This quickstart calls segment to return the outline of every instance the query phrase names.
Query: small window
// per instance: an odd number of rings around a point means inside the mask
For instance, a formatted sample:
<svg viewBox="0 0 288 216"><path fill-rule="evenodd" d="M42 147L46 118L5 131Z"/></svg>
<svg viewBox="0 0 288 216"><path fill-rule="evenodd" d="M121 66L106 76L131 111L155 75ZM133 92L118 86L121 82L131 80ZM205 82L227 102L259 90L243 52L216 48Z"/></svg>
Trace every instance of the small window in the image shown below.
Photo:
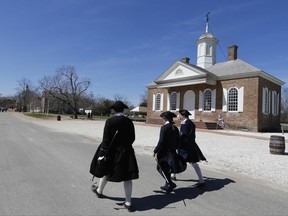
<svg viewBox="0 0 288 216"><path fill-rule="evenodd" d="M211 90L206 90L204 93L204 98L203 103L204 101L204 105L203 108L204 106L204 111L211 111L212 99L212 94Z"/></svg>
<svg viewBox="0 0 288 216"><path fill-rule="evenodd" d="M238 90L235 88L231 88L228 92L228 111L238 111Z"/></svg>

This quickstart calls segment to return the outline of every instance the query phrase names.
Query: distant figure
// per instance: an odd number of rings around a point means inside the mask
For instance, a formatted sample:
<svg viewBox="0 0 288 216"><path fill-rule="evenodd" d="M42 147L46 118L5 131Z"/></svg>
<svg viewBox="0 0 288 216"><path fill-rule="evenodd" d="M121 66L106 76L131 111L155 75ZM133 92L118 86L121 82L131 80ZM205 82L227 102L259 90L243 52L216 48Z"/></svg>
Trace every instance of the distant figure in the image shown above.
<svg viewBox="0 0 288 216"><path fill-rule="evenodd" d="M221 128L223 128L224 130L225 126L224 118L221 113L218 114L218 119L217 126L218 128L218 124Z"/></svg>
<svg viewBox="0 0 288 216"><path fill-rule="evenodd" d="M90 169L90 173L95 176L95 173L98 165L97 161L103 160L106 153L106 151L109 156L109 160L110 165L105 174L100 180L98 187L94 183L91 188L93 192L95 192L98 198L103 198L103 191L108 181L115 182L124 182L125 200L123 206L130 212L134 211L131 201L132 191L132 179L139 179L139 172L137 163L134 151L132 145L135 140L135 131L133 122L122 113L124 109L129 108L121 101L116 101L110 108L115 111L114 116L106 120L104 128L103 137L100 150L101 150L94 164L92 159L92 161ZM114 141L111 143L112 139Z"/></svg>

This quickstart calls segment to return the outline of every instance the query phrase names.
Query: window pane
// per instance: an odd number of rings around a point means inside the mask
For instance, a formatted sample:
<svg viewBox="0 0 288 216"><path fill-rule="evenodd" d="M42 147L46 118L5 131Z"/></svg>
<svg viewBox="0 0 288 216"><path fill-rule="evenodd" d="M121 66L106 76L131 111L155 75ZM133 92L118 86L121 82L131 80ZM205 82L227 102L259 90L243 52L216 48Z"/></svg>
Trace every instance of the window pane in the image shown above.
<svg viewBox="0 0 288 216"><path fill-rule="evenodd" d="M177 93L175 92L174 91L171 95L170 101L171 109L172 110L176 110L177 102Z"/></svg>
<svg viewBox="0 0 288 216"><path fill-rule="evenodd" d="M155 103L156 101L155 108L156 110L160 110L161 104L161 96L162 95L158 94L156 95L156 99Z"/></svg>
<svg viewBox="0 0 288 216"><path fill-rule="evenodd" d="M208 90L204 92L204 111L211 111L211 106L212 96L212 92L209 90Z"/></svg>
<svg viewBox="0 0 288 216"><path fill-rule="evenodd" d="M238 92L236 88L231 88L228 93L228 111L238 111Z"/></svg>

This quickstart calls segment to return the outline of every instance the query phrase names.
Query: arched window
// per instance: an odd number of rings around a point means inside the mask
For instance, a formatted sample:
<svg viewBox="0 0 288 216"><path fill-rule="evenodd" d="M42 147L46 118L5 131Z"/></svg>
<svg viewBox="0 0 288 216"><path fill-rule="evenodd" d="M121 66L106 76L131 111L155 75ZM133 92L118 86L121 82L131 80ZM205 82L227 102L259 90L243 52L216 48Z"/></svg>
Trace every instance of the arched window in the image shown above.
<svg viewBox="0 0 288 216"><path fill-rule="evenodd" d="M171 110L176 110L177 108L177 93L176 92L172 92L170 98L170 106Z"/></svg>
<svg viewBox="0 0 288 216"><path fill-rule="evenodd" d="M238 111L238 91L237 89L233 87L234 88L231 88L228 92L228 111Z"/></svg>
<svg viewBox="0 0 288 216"><path fill-rule="evenodd" d="M212 99L212 91L210 90L205 90L204 93L204 98L203 103L204 101L204 105L203 108L204 106L204 111L211 111Z"/></svg>
<svg viewBox="0 0 288 216"><path fill-rule="evenodd" d="M155 106L155 110L161 110L161 94L160 93L156 95Z"/></svg>

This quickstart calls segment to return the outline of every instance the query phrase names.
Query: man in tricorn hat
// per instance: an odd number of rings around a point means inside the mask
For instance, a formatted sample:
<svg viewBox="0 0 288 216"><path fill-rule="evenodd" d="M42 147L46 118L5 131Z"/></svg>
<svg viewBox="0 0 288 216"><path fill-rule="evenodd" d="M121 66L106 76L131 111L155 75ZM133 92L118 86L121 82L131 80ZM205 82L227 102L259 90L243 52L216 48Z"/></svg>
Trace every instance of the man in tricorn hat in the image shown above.
<svg viewBox="0 0 288 216"><path fill-rule="evenodd" d="M169 111L168 111L161 113L160 117L162 117L164 121L164 125L161 127L159 140L157 145L154 149L154 151L153 158L154 156L157 162L157 169L158 171L165 180L165 185L160 187L163 190L168 194L169 193L175 188L176 188L176 184L172 181L170 176L171 170L172 168L170 163L169 165L169 154L176 154L176 151L179 139L179 132L178 128L174 125L173 118L178 116L173 113Z"/></svg>
<svg viewBox="0 0 288 216"><path fill-rule="evenodd" d="M134 211L132 205L131 201L132 191L132 179L139 179L139 172L135 154L132 145L135 140L135 131L133 122L123 114L124 109L129 108L121 101L117 101L111 106L111 110L114 111L114 115L110 118L106 120L104 128L103 137L101 144L100 152L96 160L100 161L104 159L108 153L109 157L109 167L104 175L105 176L97 176L96 171L98 162L93 163L93 159L90 168L90 173L95 176L102 177L99 182L99 185L93 184L91 188L98 198L103 198L103 191L108 181L115 182L124 182L125 200L123 205L129 212Z"/></svg>
<svg viewBox="0 0 288 216"><path fill-rule="evenodd" d="M184 109L180 110L179 111L179 112L181 116L182 122L181 120L180 131L180 144L178 148L178 154L179 154L183 157L186 162L191 163L199 179L199 181L196 185L196 186L201 188L206 186L204 185L206 185L203 179L202 173L200 168L198 164L196 163L202 160L206 161L206 160L195 140L196 136L195 132L196 128L195 124L189 119L190 112Z"/></svg>

